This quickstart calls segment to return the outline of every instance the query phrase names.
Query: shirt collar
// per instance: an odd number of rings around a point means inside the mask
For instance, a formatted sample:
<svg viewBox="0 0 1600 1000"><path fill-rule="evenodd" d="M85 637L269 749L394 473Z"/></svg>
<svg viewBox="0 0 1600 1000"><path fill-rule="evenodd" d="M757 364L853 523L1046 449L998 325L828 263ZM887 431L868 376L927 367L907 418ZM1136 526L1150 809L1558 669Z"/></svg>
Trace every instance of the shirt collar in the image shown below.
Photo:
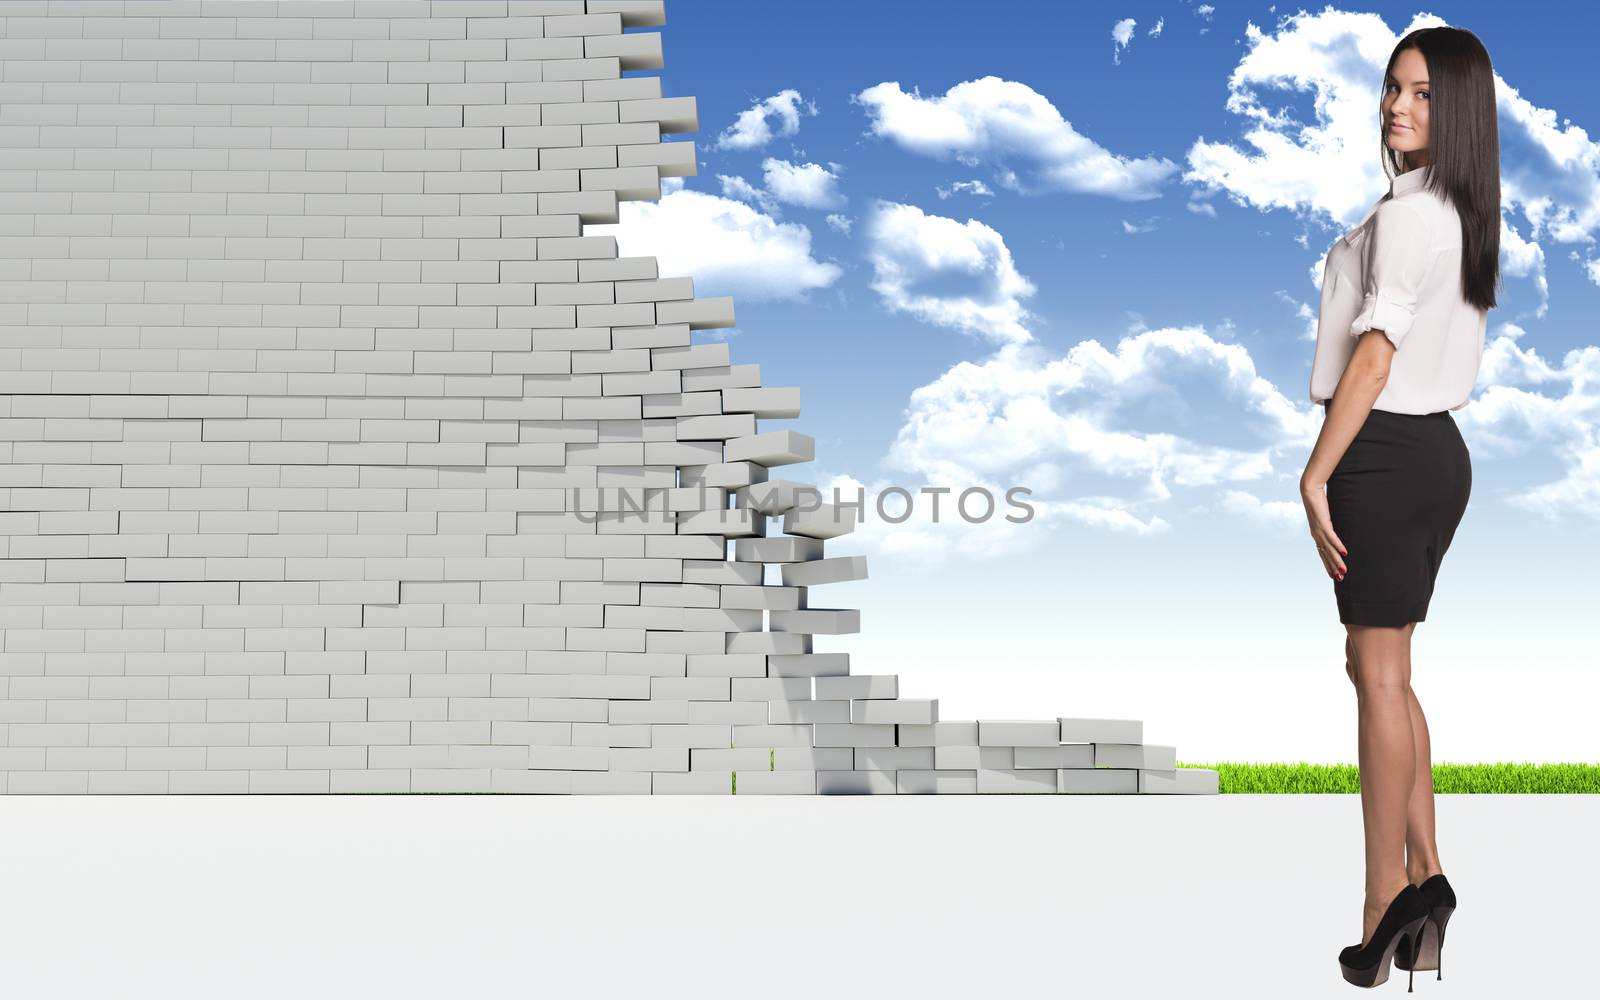
<svg viewBox="0 0 1600 1000"><path fill-rule="evenodd" d="M1390 187L1391 197L1396 197L1421 188L1427 181L1431 165L1412 168L1392 178Z"/></svg>

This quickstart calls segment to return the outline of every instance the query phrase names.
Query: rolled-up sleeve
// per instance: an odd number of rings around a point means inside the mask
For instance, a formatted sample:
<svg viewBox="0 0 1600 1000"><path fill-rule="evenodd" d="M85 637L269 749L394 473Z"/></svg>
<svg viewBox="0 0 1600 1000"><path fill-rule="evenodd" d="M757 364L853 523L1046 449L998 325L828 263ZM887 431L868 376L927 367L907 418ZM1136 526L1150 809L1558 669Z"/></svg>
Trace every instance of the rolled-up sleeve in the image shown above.
<svg viewBox="0 0 1600 1000"><path fill-rule="evenodd" d="M1412 325L1421 288L1433 256L1425 219L1418 210L1401 199L1391 199L1380 204L1375 213L1363 270L1363 303L1350 328L1350 335L1357 337L1371 329L1382 330L1398 350Z"/></svg>

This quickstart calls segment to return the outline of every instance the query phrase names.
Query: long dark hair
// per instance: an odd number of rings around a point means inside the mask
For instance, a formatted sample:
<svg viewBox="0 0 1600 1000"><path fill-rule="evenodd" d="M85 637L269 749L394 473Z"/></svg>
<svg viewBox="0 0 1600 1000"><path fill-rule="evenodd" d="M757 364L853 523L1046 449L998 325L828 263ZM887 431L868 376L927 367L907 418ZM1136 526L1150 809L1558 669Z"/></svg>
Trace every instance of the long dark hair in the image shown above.
<svg viewBox="0 0 1600 1000"><path fill-rule="evenodd" d="M1501 193L1496 102L1492 66L1486 49L1474 33L1458 27L1442 26L1416 29L1398 41L1385 68L1385 83L1401 51L1417 49L1427 65L1429 85L1429 176L1426 188L1455 205L1462 230L1461 281L1464 299L1482 310L1494 309L1500 280L1499 247ZM1387 147L1380 113L1380 147L1386 174L1392 178L1403 171L1399 153Z"/></svg>

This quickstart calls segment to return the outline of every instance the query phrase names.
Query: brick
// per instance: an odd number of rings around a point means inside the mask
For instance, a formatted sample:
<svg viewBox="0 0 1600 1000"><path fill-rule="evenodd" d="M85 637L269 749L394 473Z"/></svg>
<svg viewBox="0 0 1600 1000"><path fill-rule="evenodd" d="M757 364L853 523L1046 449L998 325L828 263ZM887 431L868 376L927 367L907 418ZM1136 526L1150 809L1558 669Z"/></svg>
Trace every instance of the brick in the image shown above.
<svg viewBox="0 0 1600 1000"><path fill-rule="evenodd" d="M816 789L818 794L896 794L897 786L894 771L863 770L841 771L816 771Z"/></svg>
<svg viewBox="0 0 1600 1000"><path fill-rule="evenodd" d="M1054 769L1034 769L989 768L979 767L977 771L977 789L979 794L1054 793L1061 789L1058 783L1058 772Z"/></svg>
<svg viewBox="0 0 1600 1000"><path fill-rule="evenodd" d="M1143 728L1141 720L1116 720L1073 718L1059 718L1058 722L1060 727L1060 743L1116 743L1137 744L1143 742Z"/></svg>
<svg viewBox="0 0 1600 1000"><path fill-rule="evenodd" d="M1058 746L1060 729L1058 723L1045 721L978 720L979 744L985 746Z"/></svg>
<svg viewBox="0 0 1600 1000"><path fill-rule="evenodd" d="M1139 792L1139 771L1135 769L1116 769L1108 768L1070 769L1059 770L1059 790L1063 792L1091 794L1129 794Z"/></svg>
<svg viewBox="0 0 1600 1000"><path fill-rule="evenodd" d="M932 770L903 769L895 771L897 794L978 794L976 772L972 770Z"/></svg>
<svg viewBox="0 0 1600 1000"><path fill-rule="evenodd" d="M879 700L859 700L852 703L851 721L857 723L899 723L929 725L937 721L937 699L883 699Z"/></svg>

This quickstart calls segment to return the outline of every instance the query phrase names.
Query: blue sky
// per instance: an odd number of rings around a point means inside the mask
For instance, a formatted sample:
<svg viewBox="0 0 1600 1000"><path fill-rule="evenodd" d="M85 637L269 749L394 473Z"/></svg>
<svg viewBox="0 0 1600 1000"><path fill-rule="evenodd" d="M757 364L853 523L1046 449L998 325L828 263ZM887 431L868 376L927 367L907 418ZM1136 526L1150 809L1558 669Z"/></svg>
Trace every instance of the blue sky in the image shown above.
<svg viewBox="0 0 1600 1000"><path fill-rule="evenodd" d="M1355 759L1354 708L1331 589L1310 540L1295 486L1321 420L1307 397L1321 260L1331 242L1387 190L1375 149L1378 85L1389 49L1411 27L1451 22L1483 38L1499 76L1504 288L1472 403L1454 414L1474 457L1473 495L1413 649L1413 684L1430 710L1436 760L1597 759L1586 712L1598 693L1592 562L1600 550L1600 252L1600 146L1588 134L1600 112L1583 72L1600 15L1580 6L1544 19L1486 3L1295 10L1258 4L812 3L796 8L718 0L673 0L662 42L664 95L696 98L698 175L667 180L662 201L625 203L616 233L623 253L657 255L663 275L692 275L698 296L733 295L738 326L695 336L728 339L734 364L760 364L763 385L801 387L801 417L762 423L815 436L816 461L775 470L773 476L874 493L886 485L1033 489L1033 522L968 524L920 501L910 521L891 526L873 517L827 551L868 556L869 580L812 589L811 606L861 608L860 634L817 639L818 650L851 652L853 673L899 673L902 696L939 698L944 718L1140 717L1149 741L1177 744L1181 759Z"/></svg>

